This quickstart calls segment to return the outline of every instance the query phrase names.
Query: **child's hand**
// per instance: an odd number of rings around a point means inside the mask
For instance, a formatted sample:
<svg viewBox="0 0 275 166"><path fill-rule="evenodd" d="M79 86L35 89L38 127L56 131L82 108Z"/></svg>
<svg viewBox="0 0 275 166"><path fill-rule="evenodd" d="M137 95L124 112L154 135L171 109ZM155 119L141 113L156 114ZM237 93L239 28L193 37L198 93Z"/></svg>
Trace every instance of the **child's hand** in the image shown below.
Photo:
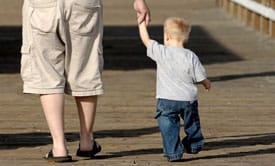
<svg viewBox="0 0 275 166"><path fill-rule="evenodd" d="M206 90L209 91L210 91L211 87L211 83L210 80L206 79L201 82Z"/></svg>

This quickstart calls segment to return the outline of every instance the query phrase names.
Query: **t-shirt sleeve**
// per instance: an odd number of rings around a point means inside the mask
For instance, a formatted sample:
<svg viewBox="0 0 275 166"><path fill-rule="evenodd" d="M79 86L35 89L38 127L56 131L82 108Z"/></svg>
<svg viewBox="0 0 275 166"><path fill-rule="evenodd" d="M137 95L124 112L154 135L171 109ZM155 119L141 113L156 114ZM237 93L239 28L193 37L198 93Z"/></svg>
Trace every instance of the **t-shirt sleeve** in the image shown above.
<svg viewBox="0 0 275 166"><path fill-rule="evenodd" d="M156 61L162 57L164 56L165 49L164 45L160 44L156 41L154 40L150 40L149 46L147 48L147 56L151 58L152 60Z"/></svg>
<svg viewBox="0 0 275 166"><path fill-rule="evenodd" d="M205 69L201 63L199 59L196 55L193 56L193 60L194 76L195 82L200 82L206 79L207 77L207 75Z"/></svg>

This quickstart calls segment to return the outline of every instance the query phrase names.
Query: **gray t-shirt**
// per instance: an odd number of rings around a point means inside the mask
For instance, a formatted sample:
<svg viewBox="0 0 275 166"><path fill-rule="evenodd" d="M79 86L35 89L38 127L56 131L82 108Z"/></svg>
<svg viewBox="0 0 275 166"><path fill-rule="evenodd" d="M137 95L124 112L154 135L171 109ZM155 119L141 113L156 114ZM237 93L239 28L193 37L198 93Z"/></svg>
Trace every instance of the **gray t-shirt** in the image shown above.
<svg viewBox="0 0 275 166"><path fill-rule="evenodd" d="M167 47L153 40L151 40L149 45L147 49L147 56L156 62L157 66L157 91L156 98L184 101L193 101L197 100L197 96L198 92L197 88L196 83L206 79L206 73L204 68L196 55L192 51L188 49L169 46Z"/></svg>

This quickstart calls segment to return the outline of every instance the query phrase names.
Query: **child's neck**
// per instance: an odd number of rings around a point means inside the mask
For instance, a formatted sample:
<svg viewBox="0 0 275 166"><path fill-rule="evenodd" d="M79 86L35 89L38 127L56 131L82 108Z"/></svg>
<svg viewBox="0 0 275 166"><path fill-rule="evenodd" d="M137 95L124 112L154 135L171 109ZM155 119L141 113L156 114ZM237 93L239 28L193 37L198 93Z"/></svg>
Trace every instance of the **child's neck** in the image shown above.
<svg viewBox="0 0 275 166"><path fill-rule="evenodd" d="M167 42L166 45L167 46L171 46L180 48L184 48L184 42L180 40L169 40L168 44Z"/></svg>

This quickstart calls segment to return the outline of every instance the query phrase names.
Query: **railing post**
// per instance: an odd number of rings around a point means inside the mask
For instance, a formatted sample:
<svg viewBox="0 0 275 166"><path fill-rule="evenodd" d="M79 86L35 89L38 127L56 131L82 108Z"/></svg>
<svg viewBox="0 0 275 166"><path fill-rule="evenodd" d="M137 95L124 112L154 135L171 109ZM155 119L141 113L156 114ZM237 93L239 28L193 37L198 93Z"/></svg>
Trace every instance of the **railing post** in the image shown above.
<svg viewBox="0 0 275 166"><path fill-rule="evenodd" d="M229 0L225 0L225 3L224 8L227 13L230 13L230 7L231 1Z"/></svg>
<svg viewBox="0 0 275 166"><path fill-rule="evenodd" d="M265 34L269 34L269 19L264 17L262 17L262 23L261 28L261 32Z"/></svg>
<svg viewBox="0 0 275 166"><path fill-rule="evenodd" d="M271 25L270 29L270 33L271 37L275 37L275 21L274 20L270 20L270 27ZM275 0L271 0L270 7L271 5L271 9L272 7L275 11Z"/></svg>
<svg viewBox="0 0 275 166"><path fill-rule="evenodd" d="M252 16L252 11L251 11L247 9L246 20L246 26L250 27L254 26L252 24L253 21L252 20L253 17Z"/></svg>
<svg viewBox="0 0 275 166"><path fill-rule="evenodd" d="M275 37L275 21L272 21L271 26L271 36L274 37Z"/></svg>
<svg viewBox="0 0 275 166"><path fill-rule="evenodd" d="M253 14L254 16L254 22L253 29L256 31L261 31L261 16L259 14L255 13Z"/></svg>
<svg viewBox="0 0 275 166"><path fill-rule="evenodd" d="M222 6L223 2L222 4L223 0L216 0L216 4L218 7L222 7Z"/></svg>
<svg viewBox="0 0 275 166"><path fill-rule="evenodd" d="M233 16L236 18L238 18L238 4L232 2L233 10Z"/></svg>
<svg viewBox="0 0 275 166"><path fill-rule="evenodd" d="M272 0L271 2L271 6L274 10L275 8L275 0Z"/></svg>

